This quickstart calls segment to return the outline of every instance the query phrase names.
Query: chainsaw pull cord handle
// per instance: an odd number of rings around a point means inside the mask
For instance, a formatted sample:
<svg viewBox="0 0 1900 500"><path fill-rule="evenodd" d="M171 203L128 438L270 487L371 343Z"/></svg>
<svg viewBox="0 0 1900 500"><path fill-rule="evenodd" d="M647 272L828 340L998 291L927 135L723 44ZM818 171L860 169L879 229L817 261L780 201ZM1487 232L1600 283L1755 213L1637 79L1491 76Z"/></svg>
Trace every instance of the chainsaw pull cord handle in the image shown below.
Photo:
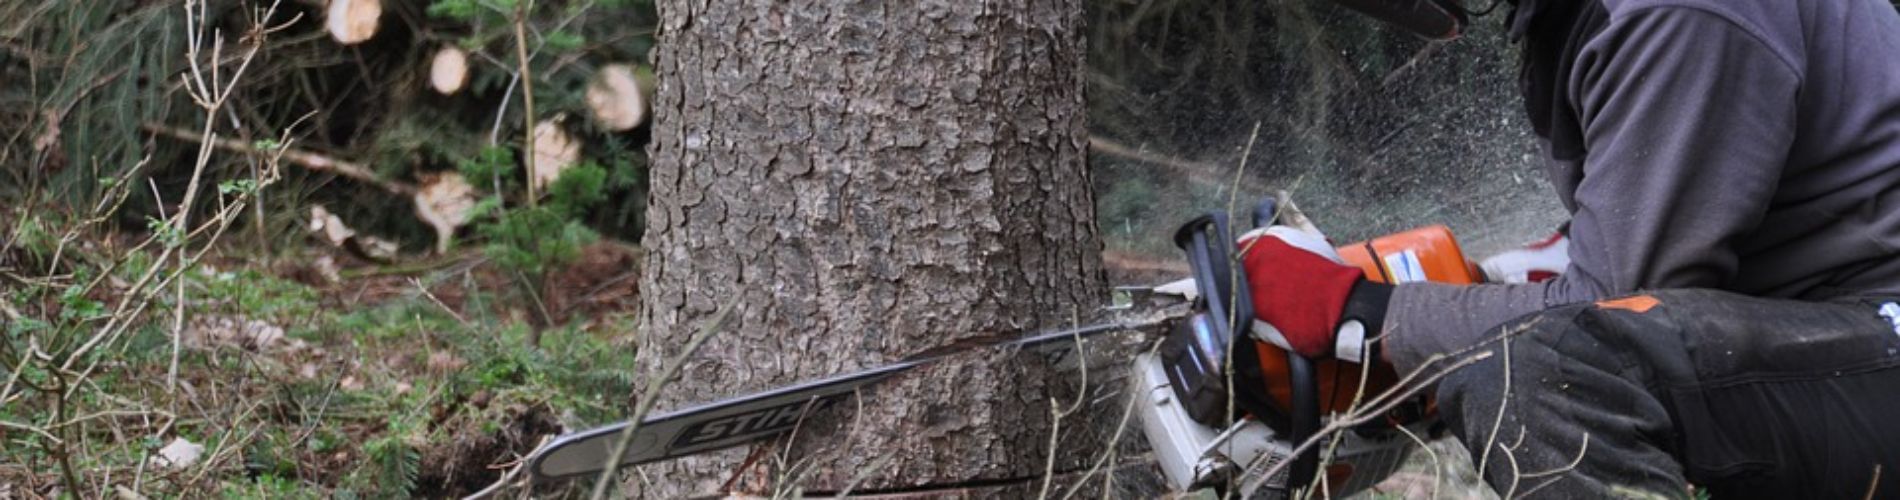
<svg viewBox="0 0 1900 500"><path fill-rule="evenodd" d="M1285 351L1290 378L1291 398L1289 439L1293 446L1299 446L1316 434L1320 426L1320 411L1318 388L1317 362L1289 349ZM1289 491L1313 486L1312 480L1316 478L1318 463L1318 447L1315 446L1291 458L1292 462L1287 470ZM1273 223L1277 214L1278 202L1273 196L1263 196L1253 208L1252 221L1256 229L1265 228Z"/></svg>

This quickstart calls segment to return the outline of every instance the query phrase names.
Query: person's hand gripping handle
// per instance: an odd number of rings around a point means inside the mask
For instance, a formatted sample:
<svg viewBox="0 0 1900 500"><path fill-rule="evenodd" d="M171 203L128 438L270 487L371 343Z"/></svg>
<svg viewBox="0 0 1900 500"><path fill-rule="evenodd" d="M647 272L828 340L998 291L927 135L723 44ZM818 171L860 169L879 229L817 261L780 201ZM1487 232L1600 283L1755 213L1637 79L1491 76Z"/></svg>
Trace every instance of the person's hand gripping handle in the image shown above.
<svg viewBox="0 0 1900 500"><path fill-rule="evenodd" d="M1345 265L1322 233L1292 207L1268 197L1254 208L1255 229L1239 238L1240 261L1245 270L1256 319L1253 332L1256 337L1312 359L1331 357L1357 363L1371 357L1366 340L1381 330L1392 286L1367 281L1360 269Z"/></svg>

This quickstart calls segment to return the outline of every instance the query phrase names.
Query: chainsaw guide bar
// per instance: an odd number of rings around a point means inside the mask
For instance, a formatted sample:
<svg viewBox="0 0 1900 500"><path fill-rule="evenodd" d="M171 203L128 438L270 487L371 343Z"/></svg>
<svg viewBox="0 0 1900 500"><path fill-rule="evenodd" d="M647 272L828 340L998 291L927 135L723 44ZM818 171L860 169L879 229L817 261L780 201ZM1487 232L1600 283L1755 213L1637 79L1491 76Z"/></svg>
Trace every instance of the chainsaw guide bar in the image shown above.
<svg viewBox="0 0 1900 500"><path fill-rule="evenodd" d="M801 420L893 375L975 349L1002 348L1037 351L1051 351L1070 346L1082 340L1109 333L1142 330L1185 315L1184 307L1160 307L1144 312L1119 312L1111 321L1018 337L984 338L953 343L892 364L705 403L646 418L633 431L620 465L625 466L654 462L761 441L791 431ZM563 435L539 448L526 460L531 482L568 478L602 471L630 421Z"/></svg>

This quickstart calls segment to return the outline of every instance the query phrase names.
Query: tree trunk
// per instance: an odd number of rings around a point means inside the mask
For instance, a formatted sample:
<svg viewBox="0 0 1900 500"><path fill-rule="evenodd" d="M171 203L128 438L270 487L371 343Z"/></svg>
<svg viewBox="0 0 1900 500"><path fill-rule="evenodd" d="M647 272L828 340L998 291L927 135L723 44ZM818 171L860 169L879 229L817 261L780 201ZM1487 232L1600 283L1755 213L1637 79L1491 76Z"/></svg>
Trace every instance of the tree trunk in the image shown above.
<svg viewBox="0 0 1900 500"><path fill-rule="evenodd" d="M660 82L655 99L640 359L650 374L722 305L737 297L738 311L665 392L661 409L882 364L960 339L1061 326L1104 305L1105 289L1085 148L1080 0L884 1L872 0L677 0L659 2L662 27L654 57ZM801 483L808 491L836 491L861 473L860 491L1036 477L1044 471L1052 397L1073 398L1042 357L1020 357L947 362L882 385L860 413L799 429L800 449L829 448L819 468ZM646 494L666 497L717 490L733 476L746 489L787 486L787 478L758 477L774 460L740 471L747 449L650 467ZM1065 455L1064 468L1080 461Z"/></svg>

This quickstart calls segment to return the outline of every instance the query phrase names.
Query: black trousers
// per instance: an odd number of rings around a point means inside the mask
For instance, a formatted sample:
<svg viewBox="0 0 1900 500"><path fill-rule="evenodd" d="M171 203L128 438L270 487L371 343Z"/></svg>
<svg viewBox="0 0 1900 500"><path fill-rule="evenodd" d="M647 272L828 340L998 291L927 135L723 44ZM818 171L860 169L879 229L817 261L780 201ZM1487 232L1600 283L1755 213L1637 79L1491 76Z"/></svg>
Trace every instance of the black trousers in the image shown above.
<svg viewBox="0 0 1900 500"><path fill-rule="evenodd" d="M1675 290L1613 301L1560 307L1507 323L1500 332L1518 332L1491 346L1495 354L1444 379L1438 386L1438 404L1452 430L1462 439L1485 480L1502 495L1547 498L1677 498L1689 496L1689 484L1718 498L1865 498L1900 498L1900 321L1881 314L1881 306L1900 299L1874 298L1817 302L1764 299L1706 290Z"/></svg>

